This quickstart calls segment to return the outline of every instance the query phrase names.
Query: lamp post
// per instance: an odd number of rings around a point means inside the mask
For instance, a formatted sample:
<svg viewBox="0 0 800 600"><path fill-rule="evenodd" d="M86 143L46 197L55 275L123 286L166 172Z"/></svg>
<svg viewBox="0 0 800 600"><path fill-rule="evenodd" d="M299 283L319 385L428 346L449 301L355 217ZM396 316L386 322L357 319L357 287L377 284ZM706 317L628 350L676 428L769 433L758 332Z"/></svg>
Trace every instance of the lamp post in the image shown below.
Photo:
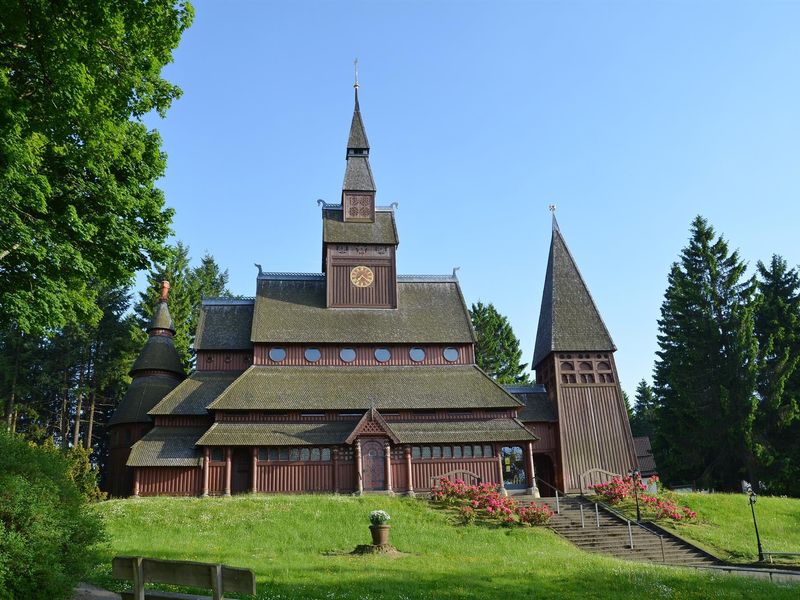
<svg viewBox="0 0 800 600"><path fill-rule="evenodd" d="M748 486L747 491L749 495L749 501L753 518L754 525L757 541L759 561L764 563L764 554L762 544L760 538L754 507L757 500L757 494L753 491L752 486Z"/></svg>
<svg viewBox="0 0 800 600"><path fill-rule="evenodd" d="M627 475L633 479L633 483L636 505L636 516L637 522L641 522L641 518L640 505L638 495L638 490L639 484L641 477L640 473L638 469L631 469Z"/></svg>

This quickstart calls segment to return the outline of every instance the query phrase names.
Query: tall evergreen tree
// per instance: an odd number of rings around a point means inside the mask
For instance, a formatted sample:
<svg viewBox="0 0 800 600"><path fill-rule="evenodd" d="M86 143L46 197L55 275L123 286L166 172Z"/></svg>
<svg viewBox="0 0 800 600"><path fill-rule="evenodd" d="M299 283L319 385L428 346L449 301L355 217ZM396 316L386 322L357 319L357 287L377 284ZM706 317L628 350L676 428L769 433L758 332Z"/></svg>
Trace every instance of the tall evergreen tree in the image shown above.
<svg viewBox="0 0 800 600"><path fill-rule="evenodd" d="M654 450L658 464L669 482L696 481L699 485L734 490L742 477L752 480L753 464L751 449L756 403L754 394L757 363L757 345L754 333L753 305L754 281L744 278L746 266L735 252L729 252L727 244L701 216L692 222L690 242L670 271L660 319L654 382L658 401Z"/></svg>
<svg viewBox="0 0 800 600"><path fill-rule="evenodd" d="M785 260L781 256L773 255L770 264L758 263L758 288L755 319L755 331L759 346L757 389L759 398L755 437L755 450L761 467L757 480L766 482L769 492L800 495L800 278L796 269L789 269Z"/></svg>
<svg viewBox="0 0 800 600"><path fill-rule="evenodd" d="M475 352L477 365L500 384L524 384L529 383L529 376L526 372L527 365L521 362L522 354L519 341L506 317L500 314L491 303L487 305L480 302L472 305L469 311L476 336Z"/></svg>
<svg viewBox="0 0 800 600"><path fill-rule="evenodd" d="M632 432L634 436L647 436L653 438L655 431L655 422L656 398L652 389L643 378L637 386L632 410L631 425Z"/></svg>

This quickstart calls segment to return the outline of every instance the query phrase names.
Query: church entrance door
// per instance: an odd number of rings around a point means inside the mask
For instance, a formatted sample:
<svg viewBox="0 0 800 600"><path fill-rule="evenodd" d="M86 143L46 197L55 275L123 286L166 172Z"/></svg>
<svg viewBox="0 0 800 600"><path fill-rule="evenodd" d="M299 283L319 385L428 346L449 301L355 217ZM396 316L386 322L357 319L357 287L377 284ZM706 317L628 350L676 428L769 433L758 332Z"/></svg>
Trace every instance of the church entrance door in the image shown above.
<svg viewBox="0 0 800 600"><path fill-rule="evenodd" d="M251 468L251 452L249 448L235 448L232 455L231 494L245 493L250 491Z"/></svg>
<svg viewBox="0 0 800 600"><path fill-rule="evenodd" d="M371 439L363 441L361 445L362 461L362 473L363 489L366 491L376 491L385 489L385 468L384 445L382 440Z"/></svg>
<svg viewBox="0 0 800 600"><path fill-rule="evenodd" d="M526 477L523 448L519 447L502 447L502 455L504 486L507 489L526 489Z"/></svg>

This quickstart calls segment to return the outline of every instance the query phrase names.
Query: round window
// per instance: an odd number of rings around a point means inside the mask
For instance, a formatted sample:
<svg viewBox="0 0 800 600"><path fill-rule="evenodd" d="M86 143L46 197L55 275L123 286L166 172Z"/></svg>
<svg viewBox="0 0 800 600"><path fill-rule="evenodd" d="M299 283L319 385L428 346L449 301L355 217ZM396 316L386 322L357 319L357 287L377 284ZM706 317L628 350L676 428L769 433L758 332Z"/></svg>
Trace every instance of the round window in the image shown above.
<svg viewBox="0 0 800 600"><path fill-rule="evenodd" d="M420 362L424 360L426 355L424 349L418 347L410 348L409 355L412 360L416 362Z"/></svg>
<svg viewBox="0 0 800 600"><path fill-rule="evenodd" d="M374 353L375 359L380 362L387 362L391 357L390 351L386 348L377 348Z"/></svg>
<svg viewBox="0 0 800 600"><path fill-rule="evenodd" d="M443 354L444 358L448 361L453 362L459 359L459 352L457 348L452 347L448 347L444 349Z"/></svg>
<svg viewBox="0 0 800 600"><path fill-rule="evenodd" d="M345 362L353 362L356 357L356 351L352 348L343 348L339 354L341 360Z"/></svg>
<svg viewBox="0 0 800 600"><path fill-rule="evenodd" d="M309 362L317 362L321 357L321 353L319 349L315 348L309 348L305 350L304 355L305 359Z"/></svg>
<svg viewBox="0 0 800 600"><path fill-rule="evenodd" d="M274 347L269 350L269 359L275 362L279 362L284 360L286 356L286 352L284 348Z"/></svg>

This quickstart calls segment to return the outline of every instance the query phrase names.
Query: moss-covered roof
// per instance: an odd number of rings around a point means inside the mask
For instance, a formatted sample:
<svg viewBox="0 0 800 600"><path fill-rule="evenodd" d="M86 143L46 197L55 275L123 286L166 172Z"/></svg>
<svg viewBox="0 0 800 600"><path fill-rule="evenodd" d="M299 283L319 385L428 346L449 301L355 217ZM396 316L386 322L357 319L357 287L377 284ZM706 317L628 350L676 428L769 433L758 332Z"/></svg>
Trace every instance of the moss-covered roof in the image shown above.
<svg viewBox="0 0 800 600"><path fill-rule="evenodd" d="M181 378L185 377L185 373L184 368L174 344L172 337L163 335L154 335L149 337L138 357L131 368L130 373L132 375L139 371L154 370L167 371L175 374Z"/></svg>
<svg viewBox="0 0 800 600"><path fill-rule="evenodd" d="M303 445L335 445L344 443L348 435L356 425L358 421L335 421L322 423L216 423L198 440L198 445L217 446L221 445L262 446Z"/></svg>
<svg viewBox="0 0 800 600"><path fill-rule="evenodd" d="M281 279L276 276L258 279L258 285L251 338L253 342L276 343L421 343L474 343L474 338L470 318L457 281L453 279L433 281L414 280L410 281L397 280L398 307L394 309L338 309L326 307L326 287L324 279Z"/></svg>
<svg viewBox="0 0 800 600"><path fill-rule="evenodd" d="M210 404L232 383L240 376L240 372L222 371L195 371L191 376L183 381L161 400L157 405L151 406L150 415L207 415L206 407Z"/></svg>
<svg viewBox="0 0 800 600"><path fill-rule="evenodd" d="M155 466L162 467L199 466L203 463L200 452L195 446L198 440L206 430L205 428L173 427L155 427L133 446L126 466L141 467Z"/></svg>
<svg viewBox="0 0 800 600"><path fill-rule="evenodd" d="M523 422L557 422L558 418L554 407L548 398L544 385L527 385L523 386L515 385L508 385L504 387L506 391L512 394L524 404L524 408L518 413L518 419Z"/></svg>
<svg viewBox="0 0 800 600"><path fill-rule="evenodd" d="M149 422L153 420L147 415L149 411L180 383L180 379L167 375L148 375L134 378L120 403L109 421L109 425L115 425L125 423L133 423Z"/></svg>
<svg viewBox="0 0 800 600"><path fill-rule="evenodd" d="M533 362L534 368L553 351L614 351L616 348L588 289L558 227L554 222L536 339Z"/></svg>
<svg viewBox="0 0 800 600"><path fill-rule="evenodd" d="M161 301L157 306L155 311L147 327L148 331L155 329L162 329L169 330L175 333L174 323L169 310L167 302Z"/></svg>
<svg viewBox="0 0 800 600"><path fill-rule="evenodd" d="M399 241L393 210L376 210L375 215L375 222L344 222L343 217L343 212L341 208L324 208L322 212L323 220L323 242L331 244L356 244L397 245Z"/></svg>
<svg viewBox="0 0 800 600"><path fill-rule="evenodd" d="M201 306L194 344L195 350L252 350L252 343L250 339L252 325L254 300L237 300L215 299L213 300L204 300Z"/></svg>
<svg viewBox="0 0 800 600"><path fill-rule="evenodd" d="M507 442L534 441L538 438L526 428L517 419L493 419L489 420L390 422L389 425L401 443L454 443L477 442Z"/></svg>
<svg viewBox="0 0 800 600"><path fill-rule="evenodd" d="M519 407L521 403L505 391L475 366L353 367L274 367L252 366L223 392L208 408L214 410L365 410L373 405L379 410L419 409L494 408Z"/></svg>

